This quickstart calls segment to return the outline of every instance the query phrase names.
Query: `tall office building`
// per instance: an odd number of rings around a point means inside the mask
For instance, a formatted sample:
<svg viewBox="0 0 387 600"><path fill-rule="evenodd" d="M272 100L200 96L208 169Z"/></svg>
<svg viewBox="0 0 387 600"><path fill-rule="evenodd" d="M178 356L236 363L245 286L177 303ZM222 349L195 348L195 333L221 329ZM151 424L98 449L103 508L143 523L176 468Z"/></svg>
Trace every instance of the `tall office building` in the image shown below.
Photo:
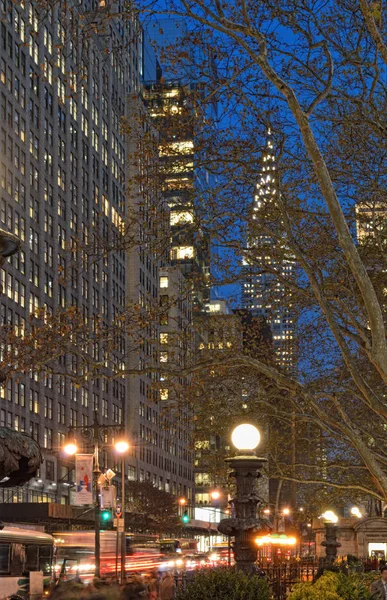
<svg viewBox="0 0 387 600"><path fill-rule="evenodd" d="M251 262L246 261L245 268L245 276L242 286L242 306L256 316L262 316L271 326L277 363L282 368L292 371L295 367L295 339L296 317L292 301L291 291L285 287L284 281L291 280L294 273L294 260L286 246L286 242L282 243L278 235L276 240L268 235L255 232L255 222L267 220L275 207L276 198L279 193L275 157L271 133L269 130L266 147L263 153L260 178L257 184L251 214L251 220L248 226L248 244L249 250L254 258Z"/></svg>
<svg viewBox="0 0 387 600"><path fill-rule="evenodd" d="M80 310L86 323L91 324L98 314L105 323L111 323L125 305L125 253L119 250L93 257L92 246L103 246L120 237L125 215L125 170L126 140L121 131L121 120L127 113L126 96L139 90L139 46L133 41L132 51L119 56L111 50L130 32L112 24L110 38L82 37L56 5L47 12L32 2L27 5L2 4L4 15L0 26L1 175L0 226L15 233L22 241L21 251L0 270L4 293L0 298L1 322L24 330L31 314L39 308L53 314L72 306ZM42 445L45 460L39 478L20 490L4 490L10 501L46 501L69 502L73 465L62 457L61 450L69 426L90 425L96 410L102 423L124 423L127 410L126 383L124 379L110 381L93 376L79 386L63 375L42 375L31 370L30 377L14 377L1 392L0 424L29 433ZM59 361L58 370L74 375L82 373L83 366L75 353ZM104 349L96 342L93 349L93 359L114 363L120 361L121 353L117 351L107 358ZM86 16L89 10L98 16L98 12L85 2L83 9ZM104 451L101 456L102 466L108 463Z"/></svg>
<svg viewBox="0 0 387 600"><path fill-rule="evenodd" d="M0 226L21 238L22 248L0 271L4 293L0 298L1 322L22 330L28 325L29 315L41 307L53 314L72 306L77 307L90 327L96 317L109 326L120 314L128 301L136 302L145 310L158 301L159 269L160 260L152 248L144 245L126 251L122 236L130 204L138 201L127 193L130 173L128 162L132 141L122 127L123 121L131 118L134 103L141 103L140 82L143 65L142 40L136 20L124 25L109 18L109 36L88 35L82 38L81 32L59 12L59 5L45 12L34 2L25 5L1 4L4 15L0 27L1 176L0 181ZM147 375L110 379L93 375L79 385L63 374L42 376L33 370L29 376L13 377L0 392L0 424L29 433L41 444L45 459L39 477L20 489L1 490L0 501L14 502L29 501L71 503L74 477L74 463L63 456L62 449L69 426L91 425L96 411L101 423L123 425L135 443L127 465L129 478L146 478L171 491L178 489L177 478L180 472L180 451L158 434L162 427L155 381ZM93 360L100 360L106 369L122 364L130 348L130 341L122 337L111 351L97 340L91 350ZM60 360L57 368L69 375L84 375L85 366L74 353ZM82 8L86 16L102 20L105 10L85 1ZM149 337L154 336L156 351L151 357L152 365L158 364L159 324L150 326ZM105 449L99 458L102 467L112 466L114 459ZM142 202L142 220L150 223L146 203ZM187 472L184 484L180 477L181 485L189 485L193 475ZM166 485L171 470L170 487Z"/></svg>
<svg viewBox="0 0 387 600"><path fill-rule="evenodd" d="M169 262L174 265L178 265L186 277L190 279L193 289L194 311L201 311L209 298L209 269L210 253L208 237L203 234L197 225L196 214L196 203L201 183L195 170L194 157L195 120L193 116L192 96L196 93L193 86L175 81L163 82L157 81L144 84L144 99L160 137L160 156L163 191L170 209L171 244Z"/></svg>
<svg viewBox="0 0 387 600"><path fill-rule="evenodd" d="M160 155L164 193L170 209L171 246L170 253L170 263L179 266L184 274L191 282L193 290L194 312L202 312L210 296L209 282L210 274L210 242L208 236L203 233L198 223L198 207L209 183L206 173L195 166L195 139L199 133L200 121L197 114L197 102L202 92L201 84L196 78L194 52L188 48L186 58L181 59L179 55L181 46L188 34L186 23L181 19L156 19L147 25L147 34L156 50L159 62L155 80L145 81L144 90L144 99L160 136ZM176 62L170 57L175 53L177 58Z"/></svg>

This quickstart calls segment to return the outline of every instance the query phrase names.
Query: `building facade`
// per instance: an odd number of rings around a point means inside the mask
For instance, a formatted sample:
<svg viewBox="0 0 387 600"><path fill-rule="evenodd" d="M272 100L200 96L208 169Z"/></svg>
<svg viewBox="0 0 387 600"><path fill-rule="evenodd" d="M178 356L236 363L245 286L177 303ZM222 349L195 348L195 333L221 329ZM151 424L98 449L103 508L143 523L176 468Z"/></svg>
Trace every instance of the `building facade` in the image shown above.
<svg viewBox="0 0 387 600"><path fill-rule="evenodd" d="M143 94L146 105L160 135L161 184L170 209L170 220L171 242L169 262L180 267L185 276L190 280L193 292L194 310L198 312L204 310L204 305L209 299L209 277L210 251L208 238L203 234L198 226L196 217L198 197L202 181L195 168L194 160L195 148L195 121L192 97L196 92L195 85L172 80L145 83Z"/></svg>
<svg viewBox="0 0 387 600"><path fill-rule="evenodd" d="M1 227L14 233L21 239L23 249L0 271L4 292L0 300L2 322L23 329L28 326L30 315L40 308L52 314L73 306L82 312L85 322L90 322L98 314L109 323L125 303L125 256L121 250L97 259L91 259L91 247L96 238L106 243L111 236L120 236L120 222L125 219L125 139L121 132L120 123L126 112L125 96L139 89L138 48L120 60L112 52L112 46L129 33L112 27L110 41L82 37L82 31L70 36L70 24L56 7L44 14L33 2L24 7L4 3L1 30L1 66L0 89L2 119L1 134ZM45 459L39 480L30 484L36 498L68 503L72 467L60 456L68 426L89 425L96 410L103 422L123 423L126 409L126 382L94 378L79 386L63 375L48 375L44 377L32 370L30 376L11 379L2 391L0 424L30 433L42 446ZM58 370L74 375L81 374L82 367L74 355L61 360ZM94 347L94 358L102 358L103 348ZM94 9L85 5L85 13Z"/></svg>
<svg viewBox="0 0 387 600"><path fill-rule="evenodd" d="M162 259L153 249L136 242L128 248L123 234L133 196L128 196L128 156L132 149L123 124L131 119L133 103L141 103L140 85L143 69L142 36L135 19L125 21L125 26L110 19L109 35L86 34L55 7L45 13L33 1L26 6L2 3L3 18L0 27L1 174L0 187L0 226L21 238L22 250L0 269L3 293L0 299L1 322L22 331L28 326L30 315L41 309L55 315L74 306L82 314L84 323L92 328L95 318L110 326L120 317L129 301L146 310L159 303L159 269ZM0 393L0 424L29 433L40 443L45 456L40 475L23 488L2 490L1 502L27 501L69 503L73 502L74 462L65 458L62 451L69 426L90 426L97 412L100 423L122 425L131 438L132 450L127 462L129 479L150 479L154 484L174 493L191 487L192 476L185 456L174 441L165 442L158 398L158 379L144 374L138 353L134 353L140 372L132 377L85 377L87 360L80 361L75 352L59 360L54 374L41 374L37 369L8 381ZM128 358L130 342L123 334L111 350L96 340L91 350L91 360L101 362L105 376L132 364ZM144 352L151 351L147 364L158 365L159 323L145 332ZM105 8L85 2L81 10L96 23L103 22ZM104 449L100 457L101 468L114 466L116 458Z"/></svg>
<svg viewBox="0 0 387 600"><path fill-rule="evenodd" d="M207 313L196 317L198 337L197 355L199 361L214 360L215 362L204 384L206 395L202 402L204 406L204 414L198 406L198 418L195 436L196 445L195 464L195 491L196 507L200 516L205 509L219 519L228 508L229 478L228 469L224 461L233 451L230 442L231 432L234 426L244 420L255 422L260 429L263 441L260 448L260 454L265 454L265 445L267 434L265 421L259 413L256 406L256 398L259 393L256 377L251 383L248 371L223 371L222 360L243 354L269 361L273 360L272 338L270 328L263 318L255 317L245 309L230 310L225 300L217 299L207 303ZM268 480L264 476L260 481L259 492L263 503L267 503L269 499ZM206 404L215 407L214 414L209 413Z"/></svg>

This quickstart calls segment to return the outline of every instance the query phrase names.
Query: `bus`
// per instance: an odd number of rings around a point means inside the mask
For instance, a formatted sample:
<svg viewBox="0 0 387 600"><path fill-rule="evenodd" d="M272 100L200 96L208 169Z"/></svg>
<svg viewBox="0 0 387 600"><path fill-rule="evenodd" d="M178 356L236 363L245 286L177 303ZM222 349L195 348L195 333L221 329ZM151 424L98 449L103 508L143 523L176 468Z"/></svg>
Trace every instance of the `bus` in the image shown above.
<svg viewBox="0 0 387 600"><path fill-rule="evenodd" d="M49 587L52 581L53 573L54 547L54 537L45 533L29 529L6 527L0 530L0 600L18 600L25 597L38 600L43 595L44 589Z"/></svg>
<svg viewBox="0 0 387 600"><path fill-rule="evenodd" d="M95 530L60 532L53 534L56 547L56 564L55 569L57 579L68 580L78 575L84 583L91 582L95 574ZM157 535L126 533L126 551L125 568L126 572L138 572L144 574L154 569L158 569L162 563L159 540ZM100 545L101 549L100 558L101 577L107 578L116 576L120 572L121 566L121 551L120 541L116 531L100 531Z"/></svg>
<svg viewBox="0 0 387 600"><path fill-rule="evenodd" d="M228 542L223 542L214 544L210 549L208 553L208 557L212 565L216 566L235 565L233 550L232 549L232 544Z"/></svg>
<svg viewBox="0 0 387 600"><path fill-rule="evenodd" d="M160 550L161 554L174 554L176 553L184 555L192 555L198 553L198 540L191 538L164 538L160 540Z"/></svg>

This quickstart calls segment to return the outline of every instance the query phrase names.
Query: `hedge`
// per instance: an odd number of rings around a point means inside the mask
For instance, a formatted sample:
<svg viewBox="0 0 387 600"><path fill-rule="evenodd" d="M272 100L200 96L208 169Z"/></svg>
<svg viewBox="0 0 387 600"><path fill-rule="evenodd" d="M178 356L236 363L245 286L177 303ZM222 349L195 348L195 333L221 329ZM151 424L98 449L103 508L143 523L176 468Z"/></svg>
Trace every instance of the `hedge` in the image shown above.
<svg viewBox="0 0 387 600"><path fill-rule="evenodd" d="M265 579L257 575L249 576L240 571L236 571L228 569L217 569L219 570L198 571L187 583L185 590L177 593L177 600L271 600L269 587Z"/></svg>

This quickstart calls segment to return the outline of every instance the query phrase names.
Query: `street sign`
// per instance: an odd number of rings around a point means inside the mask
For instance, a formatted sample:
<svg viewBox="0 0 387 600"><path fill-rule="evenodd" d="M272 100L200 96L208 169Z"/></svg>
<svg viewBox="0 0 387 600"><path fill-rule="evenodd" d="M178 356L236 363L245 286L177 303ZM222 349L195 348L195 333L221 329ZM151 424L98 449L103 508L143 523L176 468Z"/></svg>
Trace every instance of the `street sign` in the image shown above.
<svg viewBox="0 0 387 600"><path fill-rule="evenodd" d="M106 478L104 474L101 474L98 479L98 484L101 486L106 484L107 483Z"/></svg>
<svg viewBox="0 0 387 600"><path fill-rule="evenodd" d="M116 504L116 487L111 485L110 486L101 488L101 507L105 509L108 509L115 508Z"/></svg>
<svg viewBox="0 0 387 600"><path fill-rule="evenodd" d="M116 474L113 470L109 469L108 469L105 474L106 479L110 482L110 480L114 478Z"/></svg>
<svg viewBox="0 0 387 600"><path fill-rule="evenodd" d="M121 519L117 519L117 531L120 532L124 532L124 521Z"/></svg>
<svg viewBox="0 0 387 600"><path fill-rule="evenodd" d="M116 516L118 519L122 517L122 507L119 505L117 505L116 510Z"/></svg>

